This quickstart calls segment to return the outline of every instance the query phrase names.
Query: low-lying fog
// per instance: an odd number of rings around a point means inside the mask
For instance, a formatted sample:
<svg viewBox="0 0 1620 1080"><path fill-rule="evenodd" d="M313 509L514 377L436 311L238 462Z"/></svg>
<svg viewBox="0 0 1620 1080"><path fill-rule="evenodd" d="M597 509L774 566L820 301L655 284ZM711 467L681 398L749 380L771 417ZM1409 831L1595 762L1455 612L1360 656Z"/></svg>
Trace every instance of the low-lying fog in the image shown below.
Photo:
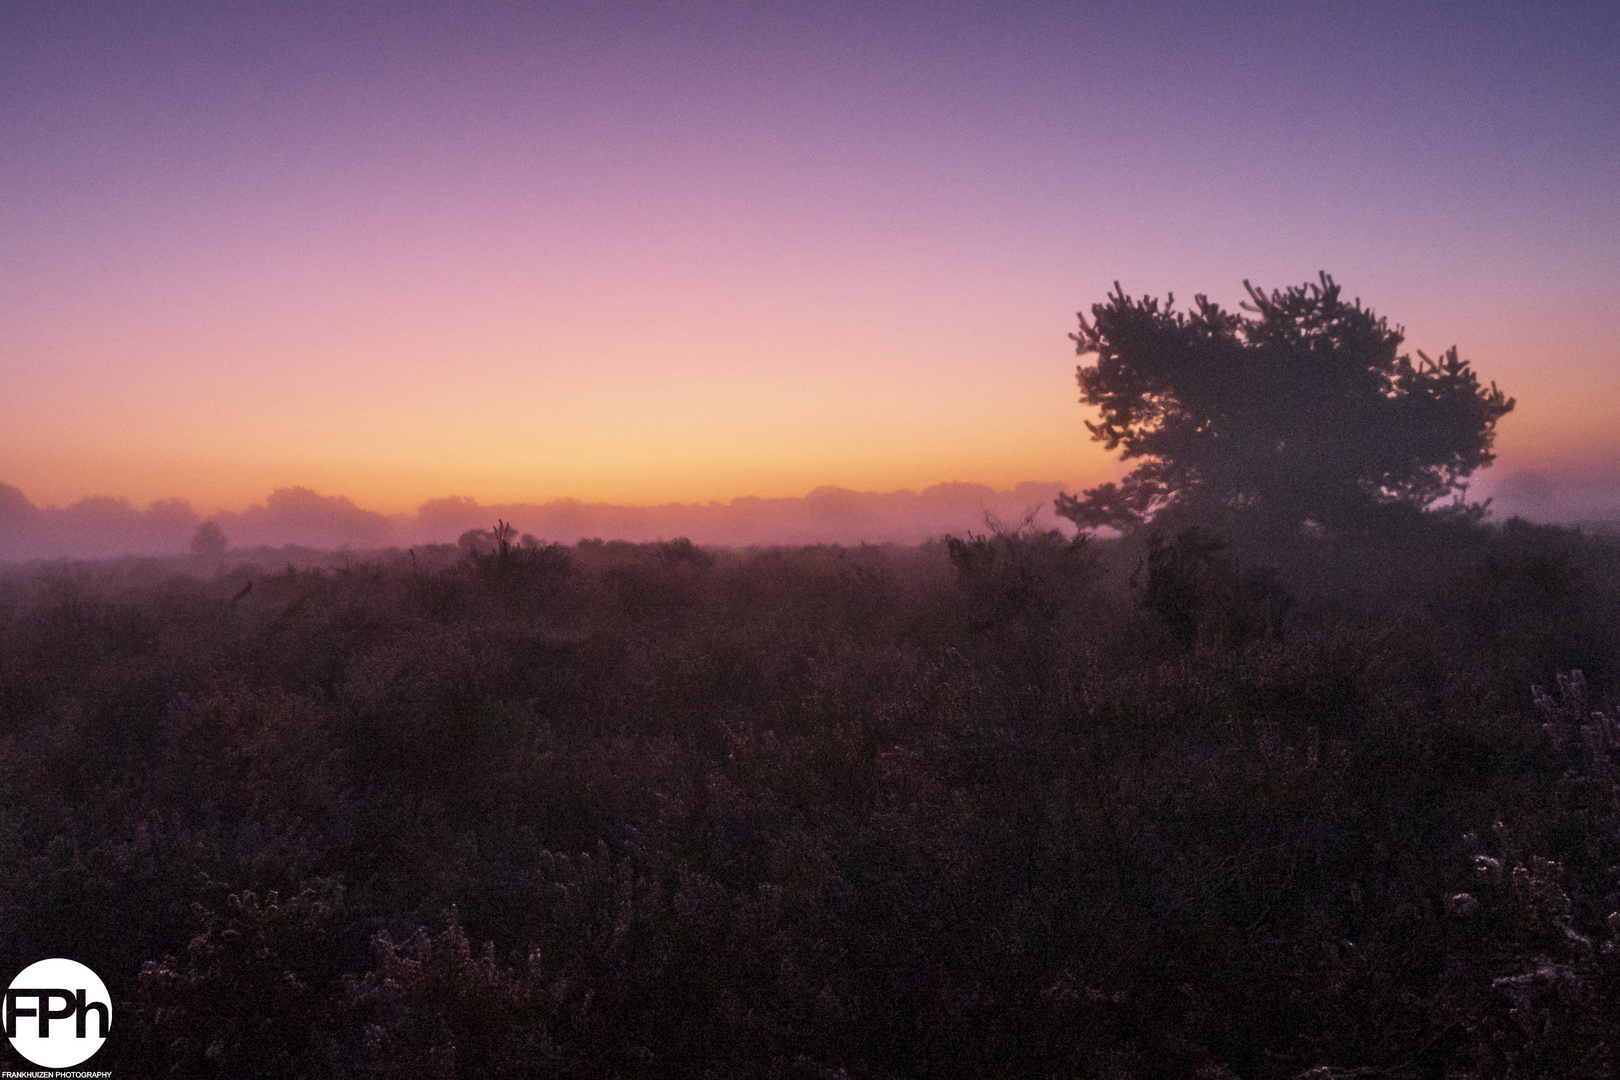
<svg viewBox="0 0 1620 1080"><path fill-rule="evenodd" d="M1057 482L1027 482L1002 492L981 484L945 483L922 490L871 493L824 486L800 498L738 498L726 503L627 506L562 499L540 504L482 504L470 498L451 497L426 501L412 514L387 515L364 509L345 496L322 495L301 486L277 489L263 502L240 512L199 513L186 499L169 499L139 510L123 499L94 496L64 508L36 506L21 489L0 482L0 561L186 554L197 528L205 519L216 522L233 548L298 546L326 550L366 550L455 541L465 530L491 527L499 518L544 541L572 542L593 537L643 542L685 536L699 544L731 546L862 542L912 544L937 536L983 530L986 515L1012 523L1037 509L1039 522L1071 528L1050 514L1056 492L1074 487ZM1620 474L1556 477L1544 473L1516 472L1482 478L1469 493L1474 498L1490 497L1493 518L1519 516L1546 523L1620 523Z"/></svg>
<svg viewBox="0 0 1620 1080"><path fill-rule="evenodd" d="M234 548L299 546L311 548L367 550L454 541L468 529L492 527L499 518L542 540L570 543L592 537L643 542L684 536L699 544L731 546L860 542L914 544L933 536L984 529L986 513L1011 523L1038 509L1039 521L1057 523L1050 513L1053 498L1064 484L1024 483L1005 491L968 483L941 484L918 492L865 493L824 486L801 498L738 498L726 503L625 506L563 499L541 504L481 504L471 498L453 497L427 501L413 514L386 515L364 509L347 497L322 495L305 488L281 488L245 511L201 514L183 499L165 500L139 511L123 499L89 498L65 508L35 506L18 488L0 483L0 562L45 558L99 558L126 555L173 555L187 552L199 524L214 520Z"/></svg>

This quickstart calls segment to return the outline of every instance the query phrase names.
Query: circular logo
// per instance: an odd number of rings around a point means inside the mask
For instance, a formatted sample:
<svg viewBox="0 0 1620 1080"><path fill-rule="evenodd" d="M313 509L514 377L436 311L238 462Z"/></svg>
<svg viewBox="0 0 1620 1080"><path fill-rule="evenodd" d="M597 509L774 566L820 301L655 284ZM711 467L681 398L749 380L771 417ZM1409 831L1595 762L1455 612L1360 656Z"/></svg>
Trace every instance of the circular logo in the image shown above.
<svg viewBox="0 0 1620 1080"><path fill-rule="evenodd" d="M102 980L87 966L66 958L51 958L33 963L15 977L3 1000L4 1032L16 1051L33 1064L50 1069L70 1068L85 1061L102 1047L111 1024L111 1000Z"/></svg>

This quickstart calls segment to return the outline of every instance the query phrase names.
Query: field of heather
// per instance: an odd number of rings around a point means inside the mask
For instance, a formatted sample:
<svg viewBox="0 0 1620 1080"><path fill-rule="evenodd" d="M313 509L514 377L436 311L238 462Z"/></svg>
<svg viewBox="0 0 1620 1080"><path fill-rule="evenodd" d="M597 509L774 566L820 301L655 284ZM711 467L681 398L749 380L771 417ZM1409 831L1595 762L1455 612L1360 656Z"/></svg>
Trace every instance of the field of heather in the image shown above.
<svg viewBox="0 0 1620 1080"><path fill-rule="evenodd" d="M1430 517L1381 536L1319 538L1288 552L1224 545L1205 534L1084 543L1026 530L909 547L706 550L686 543L495 546L487 535L444 547L278 566L270 552L212 567L153 561L18 566L0 577L0 968L71 955L100 973L114 997L113 1033L93 1065L120 1076L571 1077L1493 1077L1610 1075L1620 1046L1620 728L1620 546L1570 529Z"/></svg>

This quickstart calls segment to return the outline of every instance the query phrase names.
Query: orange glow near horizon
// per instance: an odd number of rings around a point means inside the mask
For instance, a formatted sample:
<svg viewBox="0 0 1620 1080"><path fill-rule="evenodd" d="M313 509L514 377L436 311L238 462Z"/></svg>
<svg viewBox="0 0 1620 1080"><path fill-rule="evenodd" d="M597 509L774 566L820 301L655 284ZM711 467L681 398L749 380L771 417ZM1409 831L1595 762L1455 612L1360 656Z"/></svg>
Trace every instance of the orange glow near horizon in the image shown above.
<svg viewBox="0 0 1620 1080"><path fill-rule="evenodd" d="M1090 486L1124 470L1087 436L1074 382L1073 312L1102 300L1116 279L1132 294L1207 293L1236 307L1244 277L1269 289L1330 273L1431 354L1453 345L1520 402L1499 428L1497 473L1614 474L1620 509L1620 355L1608 325L1620 240L1611 188L1614 116L1589 109L1611 77L1604 51L1572 31L1559 69L1523 69L1512 95L1478 73L1527 62L1518 42L1540 24L1473 40L1442 66L1412 63L1440 29L1426 23L1373 44L1322 15L1299 15L1284 53L1197 18L1121 20L1056 9L931 20L895 12L845 17L733 12L681 19L632 5L613 28L582 11L457 17L426 12L380 24L353 13L191 15L0 13L0 311L0 478L43 506L103 495L239 511L281 486L305 486L389 513L454 493L489 502L577 499L638 505L800 495L822 485L881 492L960 480L1006 489L1026 480ZM1291 102L1233 135L1231 110L1256 99ZM1089 40L1093 61L1078 66L1063 41Z"/></svg>
<svg viewBox="0 0 1620 1080"><path fill-rule="evenodd" d="M544 332L497 305L453 319L421 297L379 314L372 334L319 322L275 335L256 326L203 325L188 342L159 325L57 334L53 344L66 361L12 377L0 449L11 482L41 505L112 493L140 505L166 496L188 498L201 511L240 510L279 486L308 486L384 512L408 512L427 499L458 493L491 503L561 498L636 504L800 495L823 484L880 492L961 479L1006 489L1026 480L1065 480L1082 487L1118 475L1120 465L1087 437L1073 377L1076 362L1056 295L1039 305L1014 295L977 310L962 282L954 290L909 325L860 303L842 320L833 301L807 313L763 297L752 326L714 316L707 326L657 334L663 311L643 309L638 325L614 326L607 311L580 306L573 321L548 320ZM1620 370L1620 349L1606 341L1543 337L1487 323L1474 349L1466 333L1430 333L1431 322L1368 300L1408 326L1408 347L1434 353L1457 340L1486 380L1494 379L1520 402L1498 429L1499 467L1580 472L1610 465L1617 389L1590 378L1592 369ZM66 415L56 400L66 378L76 398Z"/></svg>
<svg viewBox="0 0 1620 1080"><path fill-rule="evenodd" d="M648 332L590 337L586 326L561 327L553 342L519 343L519 320L454 345L442 325L367 350L354 342L288 341L272 352L248 332L187 347L128 335L82 336L62 350L98 358L79 372L57 368L12 381L0 449L11 482L43 505L110 493L140 504L172 496L188 498L202 511L245 508L278 486L305 485L384 512L406 512L428 499L456 493L488 502L543 501L557 497L635 504L799 495L825 484L864 490L914 489L958 479L1007 489L1024 480L1067 480L1080 487L1117 475L1119 465L1086 435L1063 321L1017 310L981 315L981 325L853 326L828 314L824 329L798 326L789 346L730 330L709 346L694 333L661 340ZM1609 343L1509 337L1501 331L1470 352L1464 334L1408 342L1433 353L1458 338L1478 370L1520 400L1498 430L1499 467L1580 472L1610 465L1617 393L1587 375L1594 367L1620 370L1620 351ZM77 387L68 416L53 400L66 373ZM589 366L569 363L564 353L592 356ZM1043 343L1021 320L1045 330Z"/></svg>

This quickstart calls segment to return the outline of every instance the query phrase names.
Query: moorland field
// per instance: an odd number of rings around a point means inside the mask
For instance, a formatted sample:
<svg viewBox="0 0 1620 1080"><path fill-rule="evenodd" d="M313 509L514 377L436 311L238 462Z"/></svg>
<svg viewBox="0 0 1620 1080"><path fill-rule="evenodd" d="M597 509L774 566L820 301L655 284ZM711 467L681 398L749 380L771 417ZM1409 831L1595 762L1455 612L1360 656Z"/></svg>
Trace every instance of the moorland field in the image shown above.
<svg viewBox="0 0 1620 1080"><path fill-rule="evenodd" d="M1612 1076L1620 1045L1620 544L1579 530L1440 513L1361 533L1303 536L1284 549L1220 542L1201 532L1084 543L1026 528L911 547L706 550L684 543L505 544L484 533L452 546L288 562L275 551L219 559L14 565L0 580L0 969L67 955L98 971L115 1000L112 1037L88 1065L125 1077L1247 1077Z"/></svg>

